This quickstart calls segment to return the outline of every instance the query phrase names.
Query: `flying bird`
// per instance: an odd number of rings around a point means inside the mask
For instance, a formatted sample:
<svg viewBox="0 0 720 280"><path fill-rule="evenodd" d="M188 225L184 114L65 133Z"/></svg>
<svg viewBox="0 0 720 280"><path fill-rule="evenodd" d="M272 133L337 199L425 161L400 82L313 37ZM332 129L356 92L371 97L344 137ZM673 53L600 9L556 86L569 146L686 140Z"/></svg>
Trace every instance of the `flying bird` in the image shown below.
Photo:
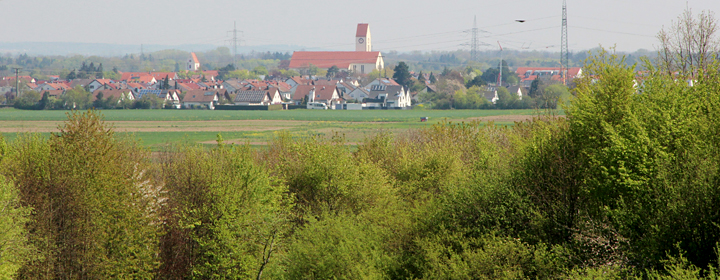
<svg viewBox="0 0 720 280"><path fill-rule="evenodd" d="M515 21L520 23L524 23L526 21L523 19L517 19L519 20L515 20Z"/></svg>

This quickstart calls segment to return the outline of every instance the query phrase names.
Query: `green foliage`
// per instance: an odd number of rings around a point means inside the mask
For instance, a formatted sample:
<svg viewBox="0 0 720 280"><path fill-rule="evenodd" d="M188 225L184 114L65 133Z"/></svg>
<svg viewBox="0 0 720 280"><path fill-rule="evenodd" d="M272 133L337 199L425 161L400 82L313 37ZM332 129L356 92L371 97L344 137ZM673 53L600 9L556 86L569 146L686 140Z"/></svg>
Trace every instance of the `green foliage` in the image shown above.
<svg viewBox="0 0 720 280"><path fill-rule="evenodd" d="M567 253L561 247L549 248L542 244L534 246L526 244L516 239L498 237L490 235L477 238L469 238L450 233L444 233L420 241L418 245L423 249L425 271L422 277L426 279L523 279L527 278L548 279L562 279L561 272L565 270L564 264L567 263Z"/></svg>
<svg viewBox="0 0 720 280"><path fill-rule="evenodd" d="M257 79L257 75L247 70L235 70L229 72L223 76L226 79L237 79L241 80L250 79Z"/></svg>
<svg viewBox="0 0 720 280"><path fill-rule="evenodd" d="M253 69L252 73L258 76L265 75L265 76L268 75L268 70L263 66L258 66Z"/></svg>
<svg viewBox="0 0 720 280"><path fill-rule="evenodd" d="M42 96L41 94L37 92L32 90L26 91L21 91L20 97L15 99L14 107L21 109L34 109L37 107L37 103L41 100Z"/></svg>
<svg viewBox="0 0 720 280"><path fill-rule="evenodd" d="M383 244L381 240L381 236L374 232L373 228L365 218L341 215L336 217L330 216L321 220L311 219L305 227L296 233L289 250L284 266L286 270L285 279L383 279L383 268L390 261L388 256L383 251Z"/></svg>
<svg viewBox="0 0 720 280"><path fill-rule="evenodd" d="M286 230L287 211L292 202L285 197L286 187L274 183L262 166L254 163L248 147L231 147L223 145L210 151L194 148L185 148L167 153L164 157L163 170L166 191L169 195L164 212L165 235L161 239L163 265L159 276L164 279L190 278L195 279L245 279L257 276L276 259L278 248L282 248L281 241Z"/></svg>
<svg viewBox="0 0 720 280"><path fill-rule="evenodd" d="M31 209L21 205L19 191L12 183L7 181L4 176L0 175L0 230L0 261L0 279L15 279L17 271L22 265L31 260L33 253L32 247L28 244L27 239L28 232L25 227ZM0 162L3 162L1 156L5 154L4 149L4 141L0 136Z"/></svg>
<svg viewBox="0 0 720 280"><path fill-rule="evenodd" d="M411 84L411 76L410 74L408 65L404 62L399 62L397 66L395 66L394 71L393 78L398 84L402 85L406 88L408 88Z"/></svg>
<svg viewBox="0 0 720 280"><path fill-rule="evenodd" d="M310 215L317 215L326 211L332 213L359 213L374 207L379 207L390 203L389 198L393 195L393 191L388 185L388 180L383 172L376 167L368 163L354 160L352 156L344 146L340 145L344 139L336 138L335 142L312 138L295 144L289 144L283 147L283 153L279 155L278 162L275 167L280 177L288 186L290 191L295 195L298 211Z"/></svg>
<svg viewBox="0 0 720 280"><path fill-rule="evenodd" d="M319 74L321 70L316 65L310 64L308 68L307 73L310 75L317 75Z"/></svg>
<svg viewBox="0 0 720 280"><path fill-rule="evenodd" d="M327 72L326 77L330 78L334 78L339 72L339 68L337 66L333 65L333 66L329 68Z"/></svg>
<svg viewBox="0 0 720 280"><path fill-rule="evenodd" d="M470 88L474 86L479 87L481 87L487 84L488 83L484 80L483 79L481 75L477 75L479 76L476 76L471 80L467 82L465 86L468 88Z"/></svg>
<svg viewBox="0 0 720 280"><path fill-rule="evenodd" d="M73 109L80 110L89 108L91 106L92 94L84 89L82 86L76 86L75 88L67 91L61 98L65 108L68 109Z"/></svg>
<svg viewBox="0 0 720 280"><path fill-rule="evenodd" d="M94 111L84 113L73 112L59 133L46 141L34 136L28 136L16 142L11 149L15 151L6 158L9 165L5 171L11 176L20 191L21 200L26 207L33 207L33 212L28 223L29 241L38 250L39 258L28 263L20 271L20 279L75 278L150 278L157 265L157 228L153 225L157 220L154 215L158 197L148 176L147 154L130 143L119 141L113 138L113 134Z"/></svg>

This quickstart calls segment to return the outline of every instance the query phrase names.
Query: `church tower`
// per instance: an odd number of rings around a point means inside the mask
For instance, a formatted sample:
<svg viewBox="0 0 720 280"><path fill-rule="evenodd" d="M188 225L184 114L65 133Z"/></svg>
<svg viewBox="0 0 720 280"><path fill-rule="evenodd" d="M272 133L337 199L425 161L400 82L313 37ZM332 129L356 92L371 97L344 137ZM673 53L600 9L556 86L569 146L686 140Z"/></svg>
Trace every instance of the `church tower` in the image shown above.
<svg viewBox="0 0 720 280"><path fill-rule="evenodd" d="M361 52L368 52L372 51L371 42L371 36L369 28L369 24L365 23L360 23L357 27L356 37L355 42L356 47L356 51Z"/></svg>

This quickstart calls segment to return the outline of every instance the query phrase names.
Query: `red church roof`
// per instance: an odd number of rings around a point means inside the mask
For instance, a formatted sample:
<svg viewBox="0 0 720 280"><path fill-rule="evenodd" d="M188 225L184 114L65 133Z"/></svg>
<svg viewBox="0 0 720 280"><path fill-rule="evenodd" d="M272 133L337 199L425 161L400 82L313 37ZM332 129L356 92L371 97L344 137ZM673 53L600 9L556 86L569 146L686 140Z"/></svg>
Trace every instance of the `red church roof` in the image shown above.
<svg viewBox="0 0 720 280"><path fill-rule="evenodd" d="M367 37L367 35L369 28L369 24L365 23L359 23L357 27L356 37Z"/></svg>
<svg viewBox="0 0 720 280"><path fill-rule="evenodd" d="M195 53L193 51L191 54L193 61L193 63L199 63L199 61Z"/></svg>
<svg viewBox="0 0 720 280"><path fill-rule="evenodd" d="M350 64L375 64L380 56L380 52L376 51L372 52L341 51L335 52L320 51L310 52L294 52L291 59L289 67L294 69L301 68L307 68L311 64L321 68L329 68L333 66L336 66L341 69L345 69L349 68Z"/></svg>

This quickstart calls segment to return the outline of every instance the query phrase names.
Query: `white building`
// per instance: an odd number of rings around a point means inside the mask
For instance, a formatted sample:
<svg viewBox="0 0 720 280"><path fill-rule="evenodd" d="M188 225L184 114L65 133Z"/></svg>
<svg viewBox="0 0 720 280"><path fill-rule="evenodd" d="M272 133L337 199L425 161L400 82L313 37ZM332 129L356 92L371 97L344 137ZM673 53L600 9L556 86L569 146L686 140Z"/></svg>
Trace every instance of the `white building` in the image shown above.
<svg viewBox="0 0 720 280"><path fill-rule="evenodd" d="M197 71L199 68L200 70L200 64L198 59L195 53L193 51L191 54L191 58L188 59L186 66L186 70L191 71Z"/></svg>

